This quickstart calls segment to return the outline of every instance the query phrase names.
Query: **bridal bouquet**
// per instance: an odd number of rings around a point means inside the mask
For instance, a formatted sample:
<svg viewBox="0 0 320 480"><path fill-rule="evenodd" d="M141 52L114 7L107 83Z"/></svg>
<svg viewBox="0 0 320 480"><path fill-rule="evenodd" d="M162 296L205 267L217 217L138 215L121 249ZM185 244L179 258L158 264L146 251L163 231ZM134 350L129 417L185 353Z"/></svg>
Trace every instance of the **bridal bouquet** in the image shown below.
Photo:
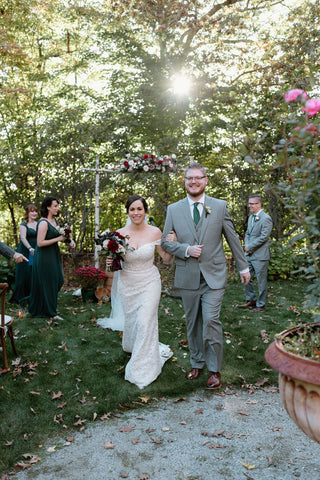
<svg viewBox="0 0 320 480"><path fill-rule="evenodd" d="M61 235L65 237L66 237L65 243L71 243L71 234L72 232L70 227L67 223L62 226L57 226L56 229L59 233Z"/></svg>
<svg viewBox="0 0 320 480"><path fill-rule="evenodd" d="M97 236L99 237L94 240L97 245L99 254L108 257L112 257L113 261L110 270L112 271L116 271L121 269L121 261L127 251L133 251L134 249L130 247L128 242L129 236L122 236L119 232L106 230Z"/></svg>

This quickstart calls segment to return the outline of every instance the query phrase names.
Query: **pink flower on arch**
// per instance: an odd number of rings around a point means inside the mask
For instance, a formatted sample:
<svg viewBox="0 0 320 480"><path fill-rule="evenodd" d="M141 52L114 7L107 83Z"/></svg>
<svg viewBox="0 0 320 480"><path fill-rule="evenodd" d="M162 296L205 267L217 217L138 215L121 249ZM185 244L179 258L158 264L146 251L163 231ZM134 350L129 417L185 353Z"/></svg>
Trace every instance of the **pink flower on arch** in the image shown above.
<svg viewBox="0 0 320 480"><path fill-rule="evenodd" d="M311 117L319 112L320 112L320 98L310 98L306 103L304 109L303 107L303 111L307 112Z"/></svg>
<svg viewBox="0 0 320 480"><path fill-rule="evenodd" d="M295 101L301 94L303 97L303 98L307 99L307 94L301 89L291 89L293 90L289 90L285 95L284 98L286 102L290 102Z"/></svg>

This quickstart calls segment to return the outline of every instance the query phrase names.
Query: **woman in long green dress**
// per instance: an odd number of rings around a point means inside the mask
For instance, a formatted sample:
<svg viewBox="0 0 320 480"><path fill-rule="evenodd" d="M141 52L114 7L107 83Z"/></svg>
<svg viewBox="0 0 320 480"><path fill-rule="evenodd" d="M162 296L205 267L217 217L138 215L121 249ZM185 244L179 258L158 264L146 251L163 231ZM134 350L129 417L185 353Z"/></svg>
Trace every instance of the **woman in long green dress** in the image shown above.
<svg viewBox="0 0 320 480"><path fill-rule="evenodd" d="M28 262L23 262L16 265L15 280L15 286L14 291L9 301L12 303L19 303L23 304L30 295L30 291L32 272L32 263L36 242L36 230L37 224L36 219L38 215L37 207L32 204L26 207L25 214L25 219L21 224L19 229L20 233L20 242L17 251L18 253L22 253L28 260Z"/></svg>
<svg viewBox="0 0 320 480"><path fill-rule="evenodd" d="M60 234L57 229L58 224L55 218L59 212L59 204L56 198L52 197L46 197L41 206L41 217L38 223L37 230L37 243L33 262L33 266L29 313L34 317L50 317L54 319L61 319L57 313L57 305L58 293L64 282L61 258L58 243L66 241L66 237ZM74 241L69 245L74 248Z"/></svg>

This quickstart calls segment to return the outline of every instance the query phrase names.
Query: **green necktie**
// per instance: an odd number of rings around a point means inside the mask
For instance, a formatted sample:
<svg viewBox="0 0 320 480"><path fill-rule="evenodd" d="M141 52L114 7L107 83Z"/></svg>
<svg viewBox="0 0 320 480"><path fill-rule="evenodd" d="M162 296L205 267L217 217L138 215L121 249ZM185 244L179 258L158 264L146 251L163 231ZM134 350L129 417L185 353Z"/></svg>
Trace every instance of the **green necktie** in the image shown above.
<svg viewBox="0 0 320 480"><path fill-rule="evenodd" d="M253 214L253 223L254 223L256 218L256 214Z"/></svg>
<svg viewBox="0 0 320 480"><path fill-rule="evenodd" d="M197 207L199 203L200 202L196 202L194 203L193 214L193 218L196 225L198 224L200 219L200 215L199 211Z"/></svg>

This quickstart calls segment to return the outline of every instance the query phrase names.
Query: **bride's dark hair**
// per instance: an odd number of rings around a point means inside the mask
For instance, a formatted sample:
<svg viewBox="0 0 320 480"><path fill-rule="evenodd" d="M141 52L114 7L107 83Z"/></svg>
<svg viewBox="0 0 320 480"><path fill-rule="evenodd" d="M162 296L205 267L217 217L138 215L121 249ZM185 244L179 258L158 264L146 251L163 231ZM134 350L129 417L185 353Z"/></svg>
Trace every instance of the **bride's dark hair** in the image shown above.
<svg viewBox="0 0 320 480"><path fill-rule="evenodd" d="M147 214L148 210L148 206L146 200L142 197L138 195L134 194L135 195L130 196L126 203L125 207L128 214L131 204L138 200L139 200L142 202L144 209Z"/></svg>

